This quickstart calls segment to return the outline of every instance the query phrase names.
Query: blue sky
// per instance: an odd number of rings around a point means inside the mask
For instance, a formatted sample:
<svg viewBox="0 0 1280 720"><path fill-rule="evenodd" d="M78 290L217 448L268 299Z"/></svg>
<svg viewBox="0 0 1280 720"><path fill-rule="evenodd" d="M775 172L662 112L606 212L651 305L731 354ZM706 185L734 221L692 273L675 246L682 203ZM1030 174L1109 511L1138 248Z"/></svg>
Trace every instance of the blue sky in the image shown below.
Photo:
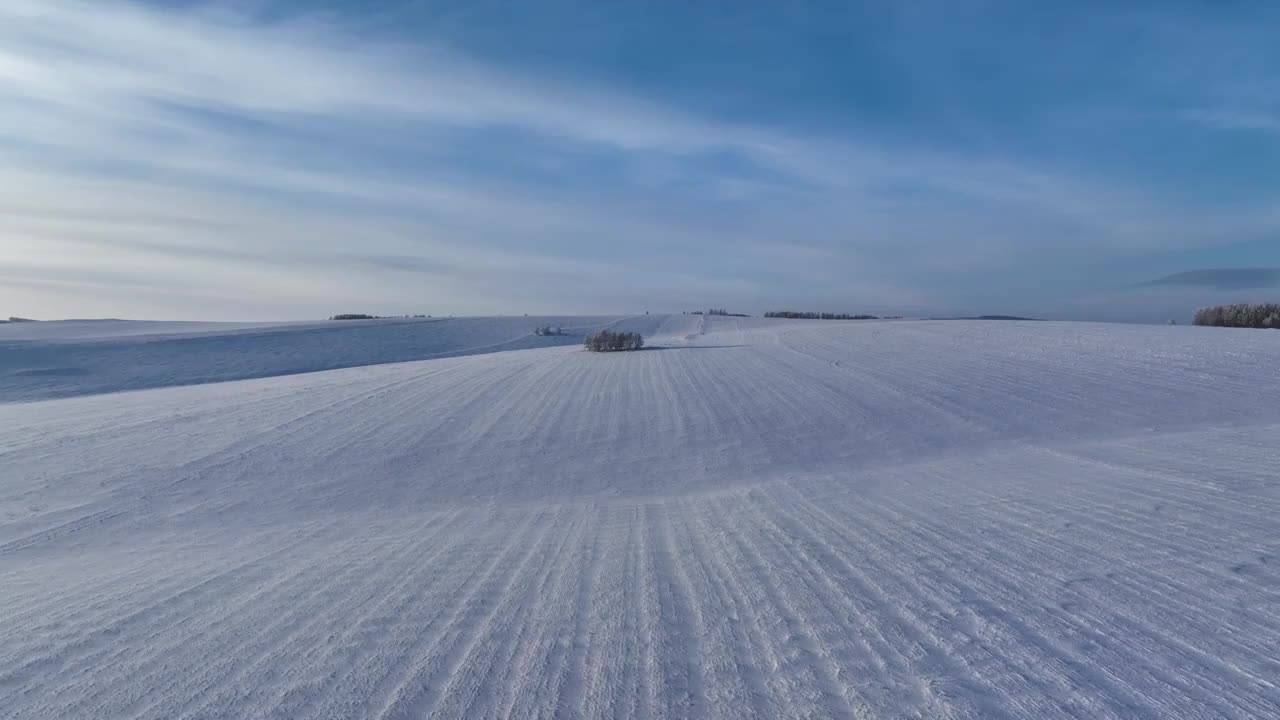
<svg viewBox="0 0 1280 720"><path fill-rule="evenodd" d="M1280 5L1260 2L991 2L746 3L248 2L230 3L10 0L0 5L0 315L292 320L345 312L460 314L661 312L714 305L750 312L781 308L915 315L998 313L1108 320L1180 319L1205 302L1276 298L1280 288L1207 281L1202 273L1151 285L1160 276L1207 269L1280 267Z"/></svg>

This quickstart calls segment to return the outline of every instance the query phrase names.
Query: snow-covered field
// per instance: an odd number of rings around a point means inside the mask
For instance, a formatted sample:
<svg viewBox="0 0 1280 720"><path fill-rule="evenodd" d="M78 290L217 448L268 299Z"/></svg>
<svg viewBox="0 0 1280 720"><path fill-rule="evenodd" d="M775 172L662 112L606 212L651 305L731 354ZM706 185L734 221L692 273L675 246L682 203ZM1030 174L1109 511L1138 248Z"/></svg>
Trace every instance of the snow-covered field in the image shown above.
<svg viewBox="0 0 1280 720"><path fill-rule="evenodd" d="M0 324L0 402L41 399L312 372L322 370L518 349L580 344L584 333L602 327L629 324L652 330L655 320L593 317L500 317L482 318L399 319L297 323L253 323L151 322L104 320ZM543 324L563 327L563 336L535 336L534 329Z"/></svg>
<svg viewBox="0 0 1280 720"><path fill-rule="evenodd" d="M411 345L426 356L468 353L528 333L526 319L455 322L513 324L430 335L444 324L382 325L331 344L316 326L178 330L164 341L150 333L20 328L61 337L0 338L0 516L0 718L416 718L563 717L1278 718L1280 710L1280 333L1207 328L999 322L806 322L672 316L617 321L665 347L603 356L557 346L377 366ZM355 367L299 375L319 347Z"/></svg>

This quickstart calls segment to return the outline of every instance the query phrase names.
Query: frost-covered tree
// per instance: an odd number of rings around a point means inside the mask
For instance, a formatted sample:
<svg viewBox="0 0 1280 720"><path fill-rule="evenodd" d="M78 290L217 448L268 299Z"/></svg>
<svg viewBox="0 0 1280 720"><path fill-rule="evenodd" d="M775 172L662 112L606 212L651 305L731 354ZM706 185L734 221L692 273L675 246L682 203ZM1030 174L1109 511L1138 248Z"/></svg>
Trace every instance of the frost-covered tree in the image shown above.
<svg viewBox="0 0 1280 720"><path fill-rule="evenodd" d="M639 333L625 332L615 332L607 330L602 330L595 333L589 334L584 340L584 349L595 352L611 352L642 349L643 345L643 338Z"/></svg>
<svg viewBox="0 0 1280 720"><path fill-rule="evenodd" d="M1193 324L1206 326L1256 328L1280 329L1280 304L1237 304L1206 307L1196 311Z"/></svg>

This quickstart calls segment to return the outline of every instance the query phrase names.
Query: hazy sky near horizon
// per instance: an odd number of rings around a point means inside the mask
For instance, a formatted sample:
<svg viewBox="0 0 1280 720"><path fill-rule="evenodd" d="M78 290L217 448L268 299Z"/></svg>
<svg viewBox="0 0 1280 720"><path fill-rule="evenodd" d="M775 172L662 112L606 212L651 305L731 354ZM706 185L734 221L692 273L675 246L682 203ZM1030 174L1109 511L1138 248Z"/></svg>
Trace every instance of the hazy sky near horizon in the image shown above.
<svg viewBox="0 0 1280 720"><path fill-rule="evenodd" d="M0 5L0 316L301 320L341 312L464 314L659 312L711 306L754 312L777 308L922 315L995 313L1116 320L1182 319L1201 303L1280 297L1280 228L1280 4L1264 2L951 2L944 0L826 3L302 1L186 2L4 0ZM1264 269L1215 282L1219 268Z"/></svg>

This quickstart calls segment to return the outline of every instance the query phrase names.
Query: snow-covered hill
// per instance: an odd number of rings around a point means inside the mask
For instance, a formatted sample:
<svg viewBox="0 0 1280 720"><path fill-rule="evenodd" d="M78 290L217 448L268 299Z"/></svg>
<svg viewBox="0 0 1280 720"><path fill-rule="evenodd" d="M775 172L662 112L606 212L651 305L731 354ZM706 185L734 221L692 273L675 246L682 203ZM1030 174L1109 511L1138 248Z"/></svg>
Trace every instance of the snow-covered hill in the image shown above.
<svg viewBox="0 0 1280 720"><path fill-rule="evenodd" d="M660 319L643 316L631 318L577 317L527 317L407 319L297 323L248 323L148 322L112 320L27 323L0 326L0 402L34 400L128 390L285 375L356 366L581 343L583 333L602 327L628 325L652 334ZM564 327L562 336L535 336L535 327L546 324Z"/></svg>
<svg viewBox="0 0 1280 720"><path fill-rule="evenodd" d="M659 348L610 356L552 347L298 374L305 358L329 327L184 330L180 340L100 339L164 379L126 382L108 359L34 391L21 372L1 375L0 420L0 717L382 717L998 717L1280 717L1280 449L1280 333L1199 328L1003 322L809 322L672 316L617 321L651 336ZM26 338L55 367L89 367L92 341ZM233 345L241 374L212 372L181 344L214 338ZM457 332L470 339L529 331L524 318L462 321L510 325ZM333 353L357 364L387 361L355 337ZM248 376L258 379L117 393L89 393ZM405 330L371 324L379 339ZM467 338L446 353L486 345Z"/></svg>

